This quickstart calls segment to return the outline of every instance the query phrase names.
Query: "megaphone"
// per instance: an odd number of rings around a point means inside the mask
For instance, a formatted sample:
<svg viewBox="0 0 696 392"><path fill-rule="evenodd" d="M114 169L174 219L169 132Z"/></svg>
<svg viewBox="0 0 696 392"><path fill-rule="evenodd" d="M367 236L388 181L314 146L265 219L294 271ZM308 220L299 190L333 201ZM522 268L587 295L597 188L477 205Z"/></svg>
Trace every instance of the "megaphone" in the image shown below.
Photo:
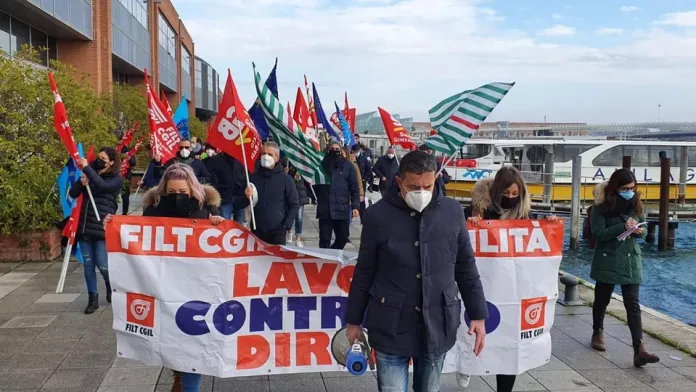
<svg viewBox="0 0 696 392"><path fill-rule="evenodd" d="M361 375L367 371L368 365L371 370L375 369L374 361L372 359L372 350L369 345L366 331L362 329L362 341L349 342L346 333L346 328L343 328L336 332L332 339L331 346L331 351L337 363L347 368L348 372L353 375Z"/></svg>

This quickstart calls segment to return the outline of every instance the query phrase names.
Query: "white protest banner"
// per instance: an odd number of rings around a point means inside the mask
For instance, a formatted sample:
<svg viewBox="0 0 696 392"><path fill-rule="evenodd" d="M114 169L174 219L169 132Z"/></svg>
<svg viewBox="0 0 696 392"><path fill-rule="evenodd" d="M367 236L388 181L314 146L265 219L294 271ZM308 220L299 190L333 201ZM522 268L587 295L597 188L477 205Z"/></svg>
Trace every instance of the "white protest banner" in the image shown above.
<svg viewBox="0 0 696 392"><path fill-rule="evenodd" d="M239 224L229 221L215 227L206 221L118 216L107 227L107 244L113 292L112 302L118 355L175 370L224 377L345 370L330 355L330 342L336 331L345 325L343 315L355 262L351 257L326 250L270 246L259 241ZM471 354L473 339L466 335L465 312L463 308L459 342L447 356L444 372L454 372L459 366L468 374L513 374L544 364L550 358L550 331L557 292L556 282L563 236L563 225L534 221L502 221L489 223L484 230L469 228L491 314L487 325L489 331L484 352L479 358Z"/></svg>

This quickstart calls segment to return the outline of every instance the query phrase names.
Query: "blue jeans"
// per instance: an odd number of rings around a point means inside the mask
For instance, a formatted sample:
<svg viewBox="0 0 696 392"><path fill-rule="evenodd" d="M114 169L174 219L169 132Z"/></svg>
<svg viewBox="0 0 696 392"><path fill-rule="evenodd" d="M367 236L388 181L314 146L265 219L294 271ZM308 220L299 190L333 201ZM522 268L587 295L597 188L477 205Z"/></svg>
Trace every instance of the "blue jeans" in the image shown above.
<svg viewBox="0 0 696 392"><path fill-rule="evenodd" d="M295 234L296 236L300 236L302 234L303 220L304 209L304 205L300 205L299 208L298 214L295 220Z"/></svg>
<svg viewBox="0 0 696 392"><path fill-rule="evenodd" d="M103 240L84 240L79 242L84 262L83 266L85 279L87 287L88 293L93 294L97 294L98 293L96 272L95 267L99 269L108 287L109 284L108 263L108 259L105 241Z"/></svg>
<svg viewBox="0 0 696 392"><path fill-rule="evenodd" d="M245 209L234 209L233 204L222 204L219 208L222 217L228 220L232 219L234 217L235 221L241 224L245 224Z"/></svg>
<svg viewBox="0 0 696 392"><path fill-rule="evenodd" d="M186 373L182 373L182 392L200 392L201 374Z"/></svg>
<svg viewBox="0 0 696 392"><path fill-rule="evenodd" d="M376 355L376 360L378 387L379 392L408 392L409 376L409 360L412 358L381 353L377 350ZM440 392L440 380L445 357L445 353L443 355L432 360L425 357L417 358L413 358L413 392Z"/></svg>

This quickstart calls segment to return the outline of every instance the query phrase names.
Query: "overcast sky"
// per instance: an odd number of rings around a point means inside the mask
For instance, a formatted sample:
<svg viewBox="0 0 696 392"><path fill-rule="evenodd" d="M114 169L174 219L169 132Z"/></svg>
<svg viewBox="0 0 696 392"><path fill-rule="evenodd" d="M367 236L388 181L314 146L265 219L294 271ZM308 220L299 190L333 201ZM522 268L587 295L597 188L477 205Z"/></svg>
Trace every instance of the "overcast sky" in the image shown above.
<svg viewBox="0 0 696 392"><path fill-rule="evenodd" d="M278 77L280 101L294 103L297 88L303 85L303 73L316 85L325 108L332 107L334 99L342 106L344 90L348 92L351 105L360 113L376 110L378 105L393 113L414 117L416 121L427 121L429 108L452 94L490 82L516 82L516 86L490 116L489 121L543 121L546 114L548 121L615 122L655 121L661 103L661 120L687 121L696 119L696 4L694 0L642 0L638 1L592 0L578 1L542 0L172 0L194 41L196 54L210 63L220 72L223 85L229 67L247 109L255 99L251 64L253 60L265 79L275 58L279 58Z"/></svg>

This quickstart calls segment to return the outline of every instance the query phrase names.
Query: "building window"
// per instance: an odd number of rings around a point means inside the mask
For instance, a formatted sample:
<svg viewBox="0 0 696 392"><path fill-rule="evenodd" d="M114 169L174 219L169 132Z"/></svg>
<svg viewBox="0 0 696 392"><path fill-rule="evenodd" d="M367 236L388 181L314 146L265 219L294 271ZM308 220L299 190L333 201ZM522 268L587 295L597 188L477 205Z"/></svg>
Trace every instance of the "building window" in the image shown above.
<svg viewBox="0 0 696 392"><path fill-rule="evenodd" d="M33 49L37 52L37 62L45 66L48 66L48 54L47 50L48 46L47 39L48 38L47 34L33 27L31 29L31 45Z"/></svg>
<svg viewBox="0 0 696 392"><path fill-rule="evenodd" d="M172 57L176 58L176 35L173 29L163 16L164 15L160 14L158 26L159 26L159 43Z"/></svg>
<svg viewBox="0 0 696 392"><path fill-rule="evenodd" d="M11 56L24 46L30 44L30 26L14 18L12 18L10 27L11 45Z"/></svg>
<svg viewBox="0 0 696 392"><path fill-rule="evenodd" d="M614 146L598 155L592 162L593 166L599 166L620 167L622 164L622 159L624 155L623 150L624 146Z"/></svg>
<svg viewBox="0 0 696 392"><path fill-rule="evenodd" d="M8 14L0 12L0 50L7 54L11 54L10 35L10 18Z"/></svg>
<svg viewBox="0 0 696 392"><path fill-rule="evenodd" d="M136 20L139 23L146 29L148 29L148 17L147 3L140 0L118 0L125 8Z"/></svg>
<svg viewBox="0 0 696 392"><path fill-rule="evenodd" d="M191 56L187 49L182 45L181 47L182 61L182 69L185 73L190 75Z"/></svg>

